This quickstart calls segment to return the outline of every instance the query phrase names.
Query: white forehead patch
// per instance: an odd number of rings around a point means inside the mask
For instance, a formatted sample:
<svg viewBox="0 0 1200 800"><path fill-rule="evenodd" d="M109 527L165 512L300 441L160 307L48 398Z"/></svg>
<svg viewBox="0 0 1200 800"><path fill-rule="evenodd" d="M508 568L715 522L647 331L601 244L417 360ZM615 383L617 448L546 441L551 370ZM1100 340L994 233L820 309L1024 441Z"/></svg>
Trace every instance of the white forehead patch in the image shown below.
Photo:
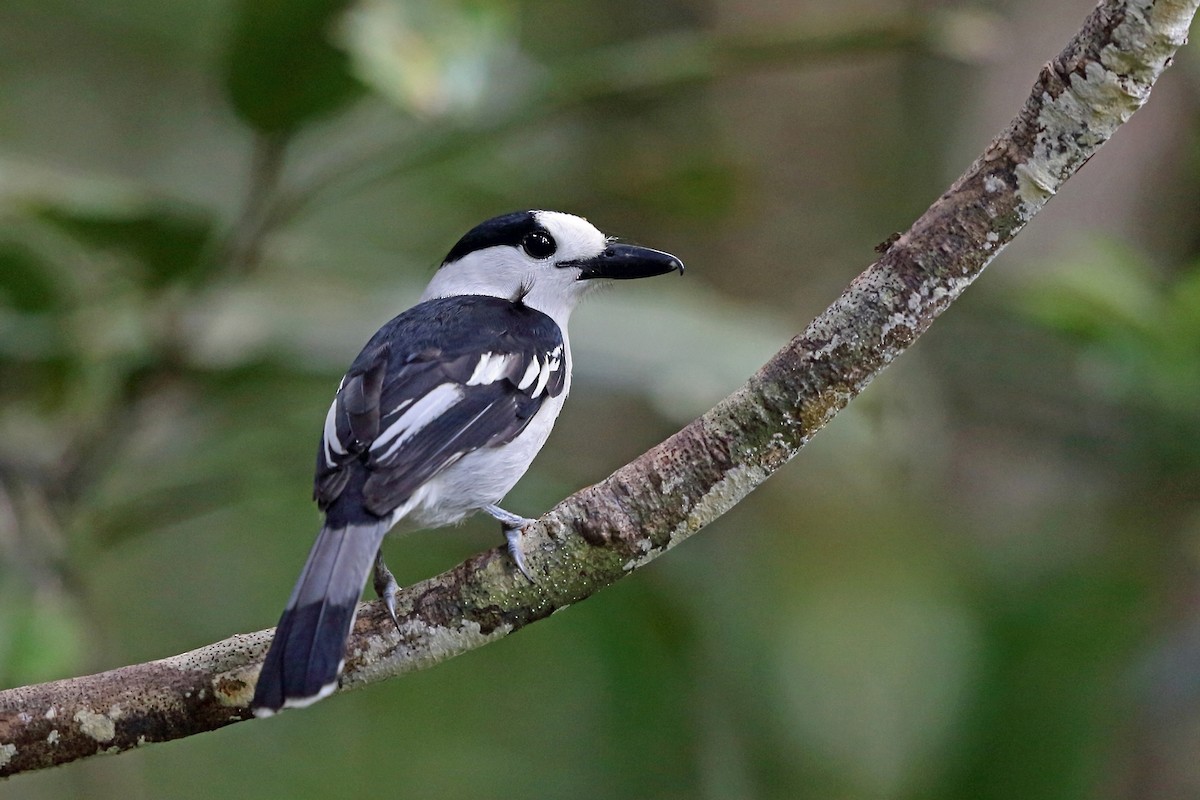
<svg viewBox="0 0 1200 800"><path fill-rule="evenodd" d="M607 245L607 238L584 218L560 212L550 211L535 211L533 213L538 222L550 233L557 243L557 249L554 257L557 262L591 258L600 254Z"/></svg>

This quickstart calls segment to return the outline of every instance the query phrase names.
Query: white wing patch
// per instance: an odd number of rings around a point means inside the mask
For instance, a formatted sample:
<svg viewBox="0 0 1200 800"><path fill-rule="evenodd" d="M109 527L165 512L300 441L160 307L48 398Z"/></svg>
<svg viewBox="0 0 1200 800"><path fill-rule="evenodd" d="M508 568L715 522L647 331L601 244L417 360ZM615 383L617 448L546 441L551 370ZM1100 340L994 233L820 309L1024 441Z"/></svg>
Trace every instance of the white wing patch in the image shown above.
<svg viewBox="0 0 1200 800"><path fill-rule="evenodd" d="M549 354L545 363L541 365L537 378L536 385L531 393L531 397L537 398L544 390L554 372L558 371L562 366L562 355L563 349L561 345ZM530 374L527 370L526 377ZM533 364L537 364L536 358Z"/></svg>
<svg viewBox="0 0 1200 800"><path fill-rule="evenodd" d="M337 417L336 419L338 401L337 394L340 393L345 383L345 375L339 382L337 391L326 417L323 434L323 442L325 461L328 466L333 467L336 463L333 454L346 455L347 451L342 445L337 434Z"/></svg>
<svg viewBox="0 0 1200 800"><path fill-rule="evenodd" d="M335 465L334 453L341 455L348 454L337 436L336 423L336 413L338 403L336 395L326 417L324 428L324 454L326 463L331 466Z"/></svg>
<svg viewBox="0 0 1200 800"><path fill-rule="evenodd" d="M482 355L470 378L466 382L467 386L491 384L503 376L514 357L509 354L487 352Z"/></svg>
<svg viewBox="0 0 1200 800"><path fill-rule="evenodd" d="M540 363L536 355L530 362L524 374L518 384L518 389L523 391L533 384L539 374L541 367Z"/></svg>
<svg viewBox="0 0 1200 800"><path fill-rule="evenodd" d="M422 397L411 404L403 414L377 437L371 447L371 454L381 461L390 458L407 440L443 414L454 405L462 400L464 394L461 386L454 383L444 383L434 388Z"/></svg>

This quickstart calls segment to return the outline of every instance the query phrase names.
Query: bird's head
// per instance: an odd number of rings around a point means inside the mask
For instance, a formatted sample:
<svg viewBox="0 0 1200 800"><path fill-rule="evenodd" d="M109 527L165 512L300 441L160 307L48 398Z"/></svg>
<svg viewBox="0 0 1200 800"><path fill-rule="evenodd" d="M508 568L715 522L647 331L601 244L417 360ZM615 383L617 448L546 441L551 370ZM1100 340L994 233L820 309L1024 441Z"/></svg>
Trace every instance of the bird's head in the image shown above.
<svg viewBox="0 0 1200 800"><path fill-rule="evenodd" d="M675 271L683 272L684 266L676 256L653 249L619 243L601 233L584 218L560 212L535 210L515 212L493 218L474 227L453 246L421 298L426 299L467 294L491 295L517 301L544 312L563 325L577 302L595 285L611 280L649 277Z"/></svg>

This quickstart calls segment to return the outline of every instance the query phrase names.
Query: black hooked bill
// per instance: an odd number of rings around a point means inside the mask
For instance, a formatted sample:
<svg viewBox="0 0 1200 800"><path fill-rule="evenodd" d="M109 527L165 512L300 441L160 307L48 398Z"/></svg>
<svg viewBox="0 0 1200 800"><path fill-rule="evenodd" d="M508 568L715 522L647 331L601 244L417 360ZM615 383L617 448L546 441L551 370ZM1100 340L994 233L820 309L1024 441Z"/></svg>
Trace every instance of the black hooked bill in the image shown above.
<svg viewBox="0 0 1200 800"><path fill-rule="evenodd" d="M682 274L685 268L680 259L668 253L644 247L616 243L608 245L602 253L595 257L580 261L564 263L558 266L574 266L582 268L578 280L601 278L622 280L651 277L677 271Z"/></svg>

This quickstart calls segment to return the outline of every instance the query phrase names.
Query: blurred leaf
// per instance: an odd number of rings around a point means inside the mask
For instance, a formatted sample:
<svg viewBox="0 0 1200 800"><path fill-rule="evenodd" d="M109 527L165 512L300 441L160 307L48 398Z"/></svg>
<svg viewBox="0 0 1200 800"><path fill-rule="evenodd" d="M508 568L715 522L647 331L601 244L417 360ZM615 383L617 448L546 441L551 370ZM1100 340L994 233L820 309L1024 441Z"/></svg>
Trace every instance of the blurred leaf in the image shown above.
<svg viewBox="0 0 1200 800"><path fill-rule="evenodd" d="M1154 276L1138 256L1113 242L1092 242L1042 280L1036 282L1024 299L1024 309L1045 326L1086 339L1106 338L1115 328L1132 329L1149 327L1156 316L1159 298L1155 296Z"/></svg>
<svg viewBox="0 0 1200 800"><path fill-rule="evenodd" d="M1194 265L1191 271L1181 276L1171 291L1170 303L1172 310L1172 317L1177 320L1181 327L1178 332L1182 339L1193 341L1193 346L1200 348L1200 263Z"/></svg>
<svg viewBox="0 0 1200 800"><path fill-rule="evenodd" d="M0 686L15 686L63 677L76 671L82 660L81 644L83 637L78 620L72 616L70 606L57 597L52 598L42 594L31 596L19 591L5 591L0 620Z"/></svg>
<svg viewBox="0 0 1200 800"><path fill-rule="evenodd" d="M177 281L195 283L202 277L208 263L205 258L205 249L213 233L212 220L198 213L171 208L157 207L128 213L72 210L50 206L37 212L40 218L51 223L90 247L127 254L139 262L143 270L143 282L153 289Z"/></svg>
<svg viewBox="0 0 1200 800"><path fill-rule="evenodd" d="M1112 743L1105 734L1127 722L1129 713L1121 684L1129 657L1146 634L1146 619L1153 602L1138 573L1138 558L1124 550L1097 558L1026 592L1012 592L1012 586L987 597L985 645L990 673L977 682L979 692L955 742L959 752L952 754L945 797L991 799L1088 798L1102 796L1103 764L1112 757Z"/></svg>
<svg viewBox="0 0 1200 800"><path fill-rule="evenodd" d="M347 16L345 39L352 55L355 74L398 106L416 114L432 116L471 110L487 100L495 103L497 90L503 88L510 93L514 89L511 70L502 70L497 63L509 55L515 34L512 15L507 5L491 3L399 2L395 0L366 0Z"/></svg>
<svg viewBox="0 0 1200 800"><path fill-rule="evenodd" d="M789 614L789 627L781 626L778 672L780 696L786 700L779 708L801 751L814 751L844 772L867 796L897 797L926 778L930 765L953 743L964 700L977 668L980 639L978 624L956 597L927 584L928 577L911 581L886 573L881 575L857 576L820 586Z"/></svg>
<svg viewBox="0 0 1200 800"><path fill-rule="evenodd" d="M225 89L238 116L261 133L283 135L291 133L310 120L330 113L352 100L361 90L361 86L350 73L348 55L332 45L332 35L341 14L350 5L349 0L237 0L234 26L225 64Z"/></svg>
<svg viewBox="0 0 1200 800"><path fill-rule="evenodd" d="M1038 283L1025 299L1024 310L1045 327L1083 342L1076 365L1076 379L1113 409L1124 414L1121 437L1133 450L1128 454L1144 466L1138 472L1149 475L1187 474L1200 469L1200 407L1195 400L1200 391L1200 268L1184 273L1173 284L1165 282L1136 256L1112 245L1088 246L1085 258L1075 258Z"/></svg>
<svg viewBox="0 0 1200 800"><path fill-rule="evenodd" d="M737 199L738 177L733 167L699 155L671 165L665 174L653 176L634 192L625 191L630 200L639 199L653 212L699 223L720 219L731 212Z"/></svg>
<svg viewBox="0 0 1200 800"><path fill-rule="evenodd" d="M59 299L57 288L51 276L49 265L30 248L17 242L0 242L0 305L6 305L15 310L28 313L44 312L52 308Z"/></svg>

